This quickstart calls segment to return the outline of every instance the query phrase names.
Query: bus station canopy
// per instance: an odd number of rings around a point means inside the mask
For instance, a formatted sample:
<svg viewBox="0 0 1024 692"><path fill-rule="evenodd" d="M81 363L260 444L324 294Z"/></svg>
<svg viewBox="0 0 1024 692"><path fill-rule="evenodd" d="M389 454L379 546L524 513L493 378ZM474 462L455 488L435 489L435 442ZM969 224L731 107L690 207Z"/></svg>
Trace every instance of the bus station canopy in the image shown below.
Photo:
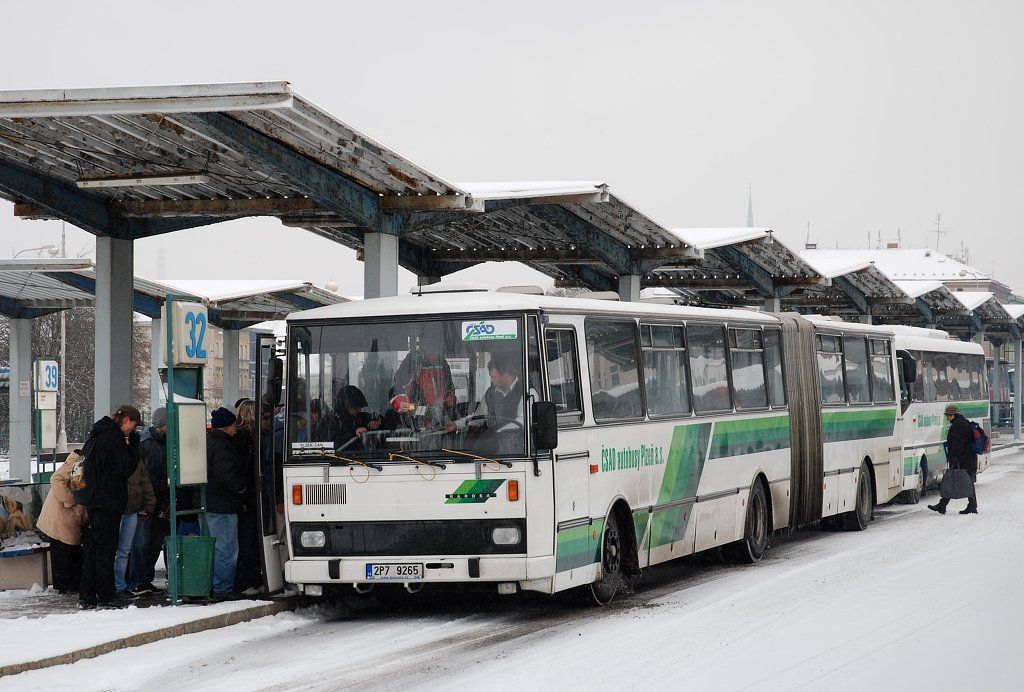
<svg viewBox="0 0 1024 692"><path fill-rule="evenodd" d="M765 228L672 229L632 206L602 181L450 182L371 138L295 93L285 81L229 84L0 92L0 196L15 203L15 215L24 218L60 218L100 237L130 240L246 217L272 216L361 252L369 264L383 257L379 244L366 243L370 235L397 237L397 264L431 280L482 261L518 260L564 284L609 291L625 276L637 279L636 286L668 287L689 303L720 306L759 305L770 299L774 309L870 316L876 321L939 324L955 331L1000 330L1011 335L1020 321L991 298L970 306L937 281L972 280L974 270L931 250L794 252ZM312 287L298 293L262 294L258 306L237 302L211 305L211 315L235 326L284 306L301 309L322 298ZM52 310L60 276L38 277L31 310ZM69 285L79 293L63 298L78 306L88 299L88 268ZM16 313L15 297L5 296L5 310ZM145 285L137 285L136 297L145 303ZM155 303L139 311L150 315Z"/></svg>
<svg viewBox="0 0 1024 692"><path fill-rule="evenodd" d="M27 218L60 218L99 236L134 239L250 216L274 216L355 249L364 249L367 232L399 236L399 263L422 276L439 276L489 258L517 259L560 277L574 277L598 288L624 273L637 273L672 259L697 256L666 228L610 192L604 183L449 183L296 95L284 81L237 84L0 92L0 195L16 203L15 214ZM480 259L466 257L478 250Z"/></svg>
<svg viewBox="0 0 1024 692"><path fill-rule="evenodd" d="M295 281L280 282L240 282L178 281L162 283L134 277L133 311L155 319L160 318L162 307L168 293L207 305L211 323L226 329L241 329L261 322L282 319L290 312L344 302L348 299L305 282ZM0 260L0 314L21 319L38 317L65 309L94 306L96 285L95 267L91 261L75 259Z"/></svg>

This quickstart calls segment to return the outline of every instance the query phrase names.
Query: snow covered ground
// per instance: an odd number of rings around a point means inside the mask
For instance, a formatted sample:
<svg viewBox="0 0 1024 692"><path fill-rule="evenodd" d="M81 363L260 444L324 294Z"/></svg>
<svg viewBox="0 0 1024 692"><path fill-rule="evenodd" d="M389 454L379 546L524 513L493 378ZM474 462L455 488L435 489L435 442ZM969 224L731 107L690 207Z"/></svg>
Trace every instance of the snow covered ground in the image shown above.
<svg viewBox="0 0 1024 692"><path fill-rule="evenodd" d="M345 687L400 689L461 688L567 690L598 687L673 689L838 689L1019 690L1019 623L1024 616L1024 537L1019 518L1024 492L1024 453L1002 452L979 481L979 516L937 515L922 505L880 507L868 532L831 534L810 529L777 539L762 563L748 567L729 566L708 558L689 558L650 571L636 593L604 609L580 608L549 599L489 596L425 597L411 610L306 610L117 652L92 660L0 680L0 689L340 689Z"/></svg>

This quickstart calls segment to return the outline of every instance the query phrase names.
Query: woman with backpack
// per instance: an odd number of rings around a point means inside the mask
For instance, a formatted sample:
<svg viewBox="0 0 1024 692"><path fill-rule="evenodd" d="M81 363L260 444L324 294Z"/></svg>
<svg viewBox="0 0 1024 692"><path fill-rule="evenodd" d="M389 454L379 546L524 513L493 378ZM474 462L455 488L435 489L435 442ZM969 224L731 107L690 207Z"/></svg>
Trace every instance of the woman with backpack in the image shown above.
<svg viewBox="0 0 1024 692"><path fill-rule="evenodd" d="M956 405L950 404L945 407L944 415L950 424L946 444L949 470L964 469L970 477L972 484L976 483L978 458L974 448L974 432L971 424L962 414ZM977 513L976 491L972 488L967 507L959 513L966 514ZM928 508L944 515L950 498L942 497L936 505L928 505ZM964 497L959 494L955 497Z"/></svg>
<svg viewBox="0 0 1024 692"><path fill-rule="evenodd" d="M141 415L135 407L123 404L110 416L105 416L93 425L89 439L83 449L85 487L75 491L76 500L87 508L89 523L82 533L83 559L82 577L79 592L79 609L124 607L128 603L118 596L115 589L114 566L122 515L128 502L128 480L140 465L140 441L136 428L141 422Z"/></svg>
<svg viewBox="0 0 1024 692"><path fill-rule="evenodd" d="M80 584L82 571L81 544L82 529L88 518L84 507L75 501L70 481L73 467L80 457L76 451L69 454L64 464L53 473L50 482L51 486L37 521L37 528L49 538L53 586L61 593L77 592Z"/></svg>

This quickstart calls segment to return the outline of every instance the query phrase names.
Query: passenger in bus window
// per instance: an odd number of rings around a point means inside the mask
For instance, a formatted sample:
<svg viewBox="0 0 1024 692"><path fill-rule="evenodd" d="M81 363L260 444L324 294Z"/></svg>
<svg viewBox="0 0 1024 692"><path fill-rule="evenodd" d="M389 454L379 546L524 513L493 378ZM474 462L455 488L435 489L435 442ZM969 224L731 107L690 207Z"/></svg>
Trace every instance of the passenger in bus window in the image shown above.
<svg viewBox="0 0 1024 692"><path fill-rule="evenodd" d="M336 400L336 409L339 413L338 417L337 432L334 438L336 448L340 451L345 450L362 450L366 448L366 443L362 437L368 432L377 430L382 426L377 414L363 411L368 405L365 395L359 388L353 385L347 385L340 391Z"/></svg>

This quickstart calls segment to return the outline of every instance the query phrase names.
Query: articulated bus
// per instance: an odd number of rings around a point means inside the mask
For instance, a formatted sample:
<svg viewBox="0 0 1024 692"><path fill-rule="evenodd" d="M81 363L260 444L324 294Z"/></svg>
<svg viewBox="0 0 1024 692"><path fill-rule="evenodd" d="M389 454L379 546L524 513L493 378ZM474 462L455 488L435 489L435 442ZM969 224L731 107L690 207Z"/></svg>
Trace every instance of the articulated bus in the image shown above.
<svg viewBox="0 0 1024 692"><path fill-rule="evenodd" d="M978 423L991 435L989 394L985 369L985 352L980 344L951 339L946 331L902 326L891 327L895 334L895 346L915 358L918 377L909 387L903 406L904 490L898 498L903 502L914 504L934 485L938 483L948 465L943 445L949 426L943 415L945 406L952 403L957 405L965 417ZM979 473L988 467L989 457L988 453L979 455L978 462Z"/></svg>
<svg viewBox="0 0 1024 692"><path fill-rule="evenodd" d="M309 595L321 593L325 585L352 585L361 591L388 581L414 591L429 582L491 582L504 594L522 589L553 593L578 587L599 603L610 602L623 579L657 563L720 546L738 562L755 562L767 549L772 531L816 522L862 531L872 518L874 505L890 501L905 489L899 389L915 379L913 358L898 358L892 329L783 314L550 297L509 292L447 292L441 287L424 287L410 296L359 301L296 313L288 318L283 475L286 546L285 579Z"/></svg>

